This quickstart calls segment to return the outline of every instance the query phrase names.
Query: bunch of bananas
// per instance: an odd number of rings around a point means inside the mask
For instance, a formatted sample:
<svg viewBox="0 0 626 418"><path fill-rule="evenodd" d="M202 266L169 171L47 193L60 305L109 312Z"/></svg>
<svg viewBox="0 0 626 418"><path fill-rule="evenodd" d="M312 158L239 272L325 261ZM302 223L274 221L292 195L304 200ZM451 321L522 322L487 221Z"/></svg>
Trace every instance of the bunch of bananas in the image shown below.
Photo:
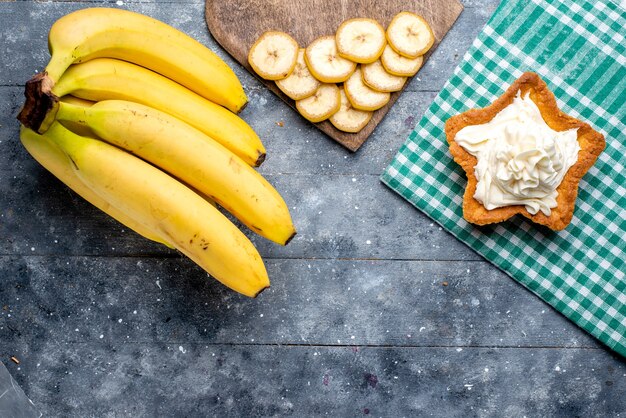
<svg viewBox="0 0 626 418"><path fill-rule="evenodd" d="M35 75L26 84L26 102L18 117L22 124L20 139L28 152L48 170L84 198L120 222L145 237L180 251L225 285L252 298L270 284L262 258L252 243L215 205L221 206L254 232L284 246L296 234L287 206L277 191L253 168L264 162L265 149L259 138L249 125L235 114L247 104L247 97L234 72L214 53L195 40L166 24L143 15L118 9L88 8L68 14L54 23L49 32L50 60L44 72Z"/></svg>

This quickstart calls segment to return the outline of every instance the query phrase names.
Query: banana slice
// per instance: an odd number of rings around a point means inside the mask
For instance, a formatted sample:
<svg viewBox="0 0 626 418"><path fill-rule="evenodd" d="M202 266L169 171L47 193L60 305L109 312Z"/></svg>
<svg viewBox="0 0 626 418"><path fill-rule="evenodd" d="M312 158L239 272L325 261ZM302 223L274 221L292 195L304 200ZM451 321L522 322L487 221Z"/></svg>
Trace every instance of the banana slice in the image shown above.
<svg viewBox="0 0 626 418"><path fill-rule="evenodd" d="M386 44L385 30L376 20L367 18L356 18L344 21L337 30L335 37L338 52L343 57L358 63L370 63L376 61L381 55Z"/></svg>
<svg viewBox="0 0 626 418"><path fill-rule="evenodd" d="M294 100L300 100L308 97L314 94L319 87L320 83L310 72L304 60L304 53L305 49L301 48L298 53L297 61L294 70L289 77L276 81L276 85L289 97Z"/></svg>
<svg viewBox="0 0 626 418"><path fill-rule="evenodd" d="M344 132L355 133L359 131L368 124L373 114L373 112L354 109L347 97L344 90L340 88L340 95L341 105L339 111L332 115L329 120L336 128Z"/></svg>
<svg viewBox="0 0 626 418"><path fill-rule="evenodd" d="M354 71L356 67L356 63L339 56L334 36L325 36L315 40L306 48L305 55L305 60L309 69L315 78L325 83L335 83L342 82L348 79Z"/></svg>
<svg viewBox="0 0 626 418"><path fill-rule="evenodd" d="M363 80L366 85L375 90L382 92L394 92L402 89L406 81L406 77L400 77L389 74L383 66L380 60L378 60L372 63L361 66Z"/></svg>
<svg viewBox="0 0 626 418"><path fill-rule="evenodd" d="M339 89L336 84L321 84L315 93L311 97L296 101L296 107L302 116L314 123L320 122L328 118L338 111L341 105Z"/></svg>
<svg viewBox="0 0 626 418"><path fill-rule="evenodd" d="M396 76L411 77L416 74L421 67L423 62L423 56L419 56L414 59L404 57L395 52L389 45L387 45L380 59L383 66L388 73Z"/></svg>
<svg viewBox="0 0 626 418"><path fill-rule="evenodd" d="M297 42L289 35L283 32L268 31L261 35L253 45L250 50L248 56L248 61L256 73L266 80L279 80L288 77L292 72L296 64L299 48Z"/></svg>
<svg viewBox="0 0 626 418"><path fill-rule="evenodd" d="M388 27L386 33L388 42L397 53L408 58L416 58L426 53L434 43L434 35L428 23L420 16L410 12L401 12L394 17Z"/></svg>
<svg viewBox="0 0 626 418"><path fill-rule="evenodd" d="M372 89L363 82L361 70L358 67L351 77L344 83L344 87L346 95L353 107L359 110L370 111L376 110L384 106L390 100L390 93L386 92L380 92Z"/></svg>

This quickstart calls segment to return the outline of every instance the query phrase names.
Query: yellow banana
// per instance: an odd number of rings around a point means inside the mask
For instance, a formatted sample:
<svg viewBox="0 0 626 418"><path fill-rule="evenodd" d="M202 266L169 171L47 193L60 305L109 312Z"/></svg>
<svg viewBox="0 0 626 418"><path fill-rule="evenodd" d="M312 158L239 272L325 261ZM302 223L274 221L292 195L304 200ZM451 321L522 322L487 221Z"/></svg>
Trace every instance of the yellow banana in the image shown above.
<svg viewBox="0 0 626 418"><path fill-rule="evenodd" d="M265 149L258 136L244 120L226 109L208 100L173 81L143 67L127 62L109 58L98 58L79 64L70 66L53 88L51 92L60 97L69 94L93 101L99 101L113 99L125 100L140 103L158 109L178 118L200 130L230 150L252 166L259 166L265 158Z"/></svg>
<svg viewBox="0 0 626 418"><path fill-rule="evenodd" d="M64 126L74 133L83 136L85 136L96 139L100 139L87 125L69 120L65 121L58 121ZM66 103L87 107L92 106L97 102L70 95L67 95L60 97L60 101ZM217 208L217 204L205 195L192 187L188 184L185 184L213 206ZM27 130L35 134L37 134L31 130Z"/></svg>
<svg viewBox="0 0 626 418"><path fill-rule="evenodd" d="M21 126L20 135L21 142L34 159L71 189L86 200L124 225L134 231L146 238L173 248L167 241L156 232L152 231L111 205L104 199L99 196L85 185L73 171L71 161L65 153L46 135L40 135L33 131Z"/></svg>
<svg viewBox="0 0 626 418"><path fill-rule="evenodd" d="M51 58L44 71L32 77L26 84L25 94L27 99L18 119L26 126L42 134L53 121L44 119L49 109L58 99L50 90L70 65L102 57L116 58L135 63L157 72L187 87L198 94L236 113L246 105L247 98L241 84L232 69L216 54L192 38L169 25L139 13L109 8L86 8L65 15L54 23L49 32L48 41Z"/></svg>
<svg viewBox="0 0 626 418"><path fill-rule="evenodd" d="M187 87L210 100L222 105L234 112L238 112L247 102L247 98L238 79L230 67L218 56L199 42L171 26L150 17L134 12L110 8L86 8L71 13L56 21L51 28L48 37L51 59L46 68L49 77L56 82L70 64L87 61L99 57L111 57L133 62L151 69Z"/></svg>
<svg viewBox="0 0 626 418"><path fill-rule="evenodd" d="M230 212L253 231L284 246L296 233L287 206L278 192L258 173L241 159L200 131L172 116L153 108L132 102L117 100L100 101L89 108L60 103L56 118L61 121L73 121L87 125L96 135L110 143L125 149L156 165L202 192Z"/></svg>
<svg viewBox="0 0 626 418"><path fill-rule="evenodd" d="M46 134L52 140L66 153L72 162L74 171L81 180L98 195L135 219L142 219L142 224L156 231L215 278L232 289L245 295L253 297L270 285L265 267L259 254L249 239L219 211L183 184L146 162L105 142L76 135L55 121Z"/></svg>

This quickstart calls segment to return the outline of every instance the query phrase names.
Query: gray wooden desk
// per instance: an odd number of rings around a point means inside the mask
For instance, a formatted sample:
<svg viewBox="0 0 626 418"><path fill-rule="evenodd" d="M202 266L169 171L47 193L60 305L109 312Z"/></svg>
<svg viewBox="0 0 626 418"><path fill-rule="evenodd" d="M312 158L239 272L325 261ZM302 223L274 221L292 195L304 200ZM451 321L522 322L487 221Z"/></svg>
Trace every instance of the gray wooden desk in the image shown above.
<svg viewBox="0 0 626 418"><path fill-rule="evenodd" d="M464 11L448 36L359 153L351 154L305 122L223 53L209 35L204 22L202 1L127 2L123 7L151 15L185 31L218 52L238 73L251 100L243 115L265 141L269 156L260 171L278 188L289 205L300 234L286 248L252 237L266 261L273 286L253 301L225 289L177 253L143 240L76 196L29 157L19 143L15 115L21 105L23 82L47 62L46 34L53 21L70 10L103 3L16 1L0 5L0 358L45 416L109 417L126 416L322 416L567 416L625 416L626 407L626 363L504 274L452 237L380 183L378 178L494 10L498 0L466 0ZM18 366L9 359L13 355L22 361Z"/></svg>

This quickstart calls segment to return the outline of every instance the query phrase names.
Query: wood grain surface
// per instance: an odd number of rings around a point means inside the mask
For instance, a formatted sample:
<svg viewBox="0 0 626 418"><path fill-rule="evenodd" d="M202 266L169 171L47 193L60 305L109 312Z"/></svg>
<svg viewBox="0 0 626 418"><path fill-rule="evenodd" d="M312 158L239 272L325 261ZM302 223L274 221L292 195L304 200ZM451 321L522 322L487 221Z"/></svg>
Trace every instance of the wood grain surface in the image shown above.
<svg viewBox="0 0 626 418"><path fill-rule="evenodd" d="M205 14L208 27L215 39L241 64L256 76L247 61L248 51L256 39L265 31L274 30L286 32L293 36L302 48L320 36L333 35L343 20L358 17L367 17L376 19L386 28L394 15L402 11L411 11L421 15L429 22L435 36L435 43L425 57L426 61L457 19L464 7L456 0L388 0L384 1L368 0L232 0L228 1L216 0L206 0ZM391 93L390 101L382 108L376 111L368 124L359 133L346 133L336 129L328 120L314 124L333 139L352 151L358 150L382 120L402 92ZM295 110L295 102L283 93L273 81L261 80L266 86Z"/></svg>

